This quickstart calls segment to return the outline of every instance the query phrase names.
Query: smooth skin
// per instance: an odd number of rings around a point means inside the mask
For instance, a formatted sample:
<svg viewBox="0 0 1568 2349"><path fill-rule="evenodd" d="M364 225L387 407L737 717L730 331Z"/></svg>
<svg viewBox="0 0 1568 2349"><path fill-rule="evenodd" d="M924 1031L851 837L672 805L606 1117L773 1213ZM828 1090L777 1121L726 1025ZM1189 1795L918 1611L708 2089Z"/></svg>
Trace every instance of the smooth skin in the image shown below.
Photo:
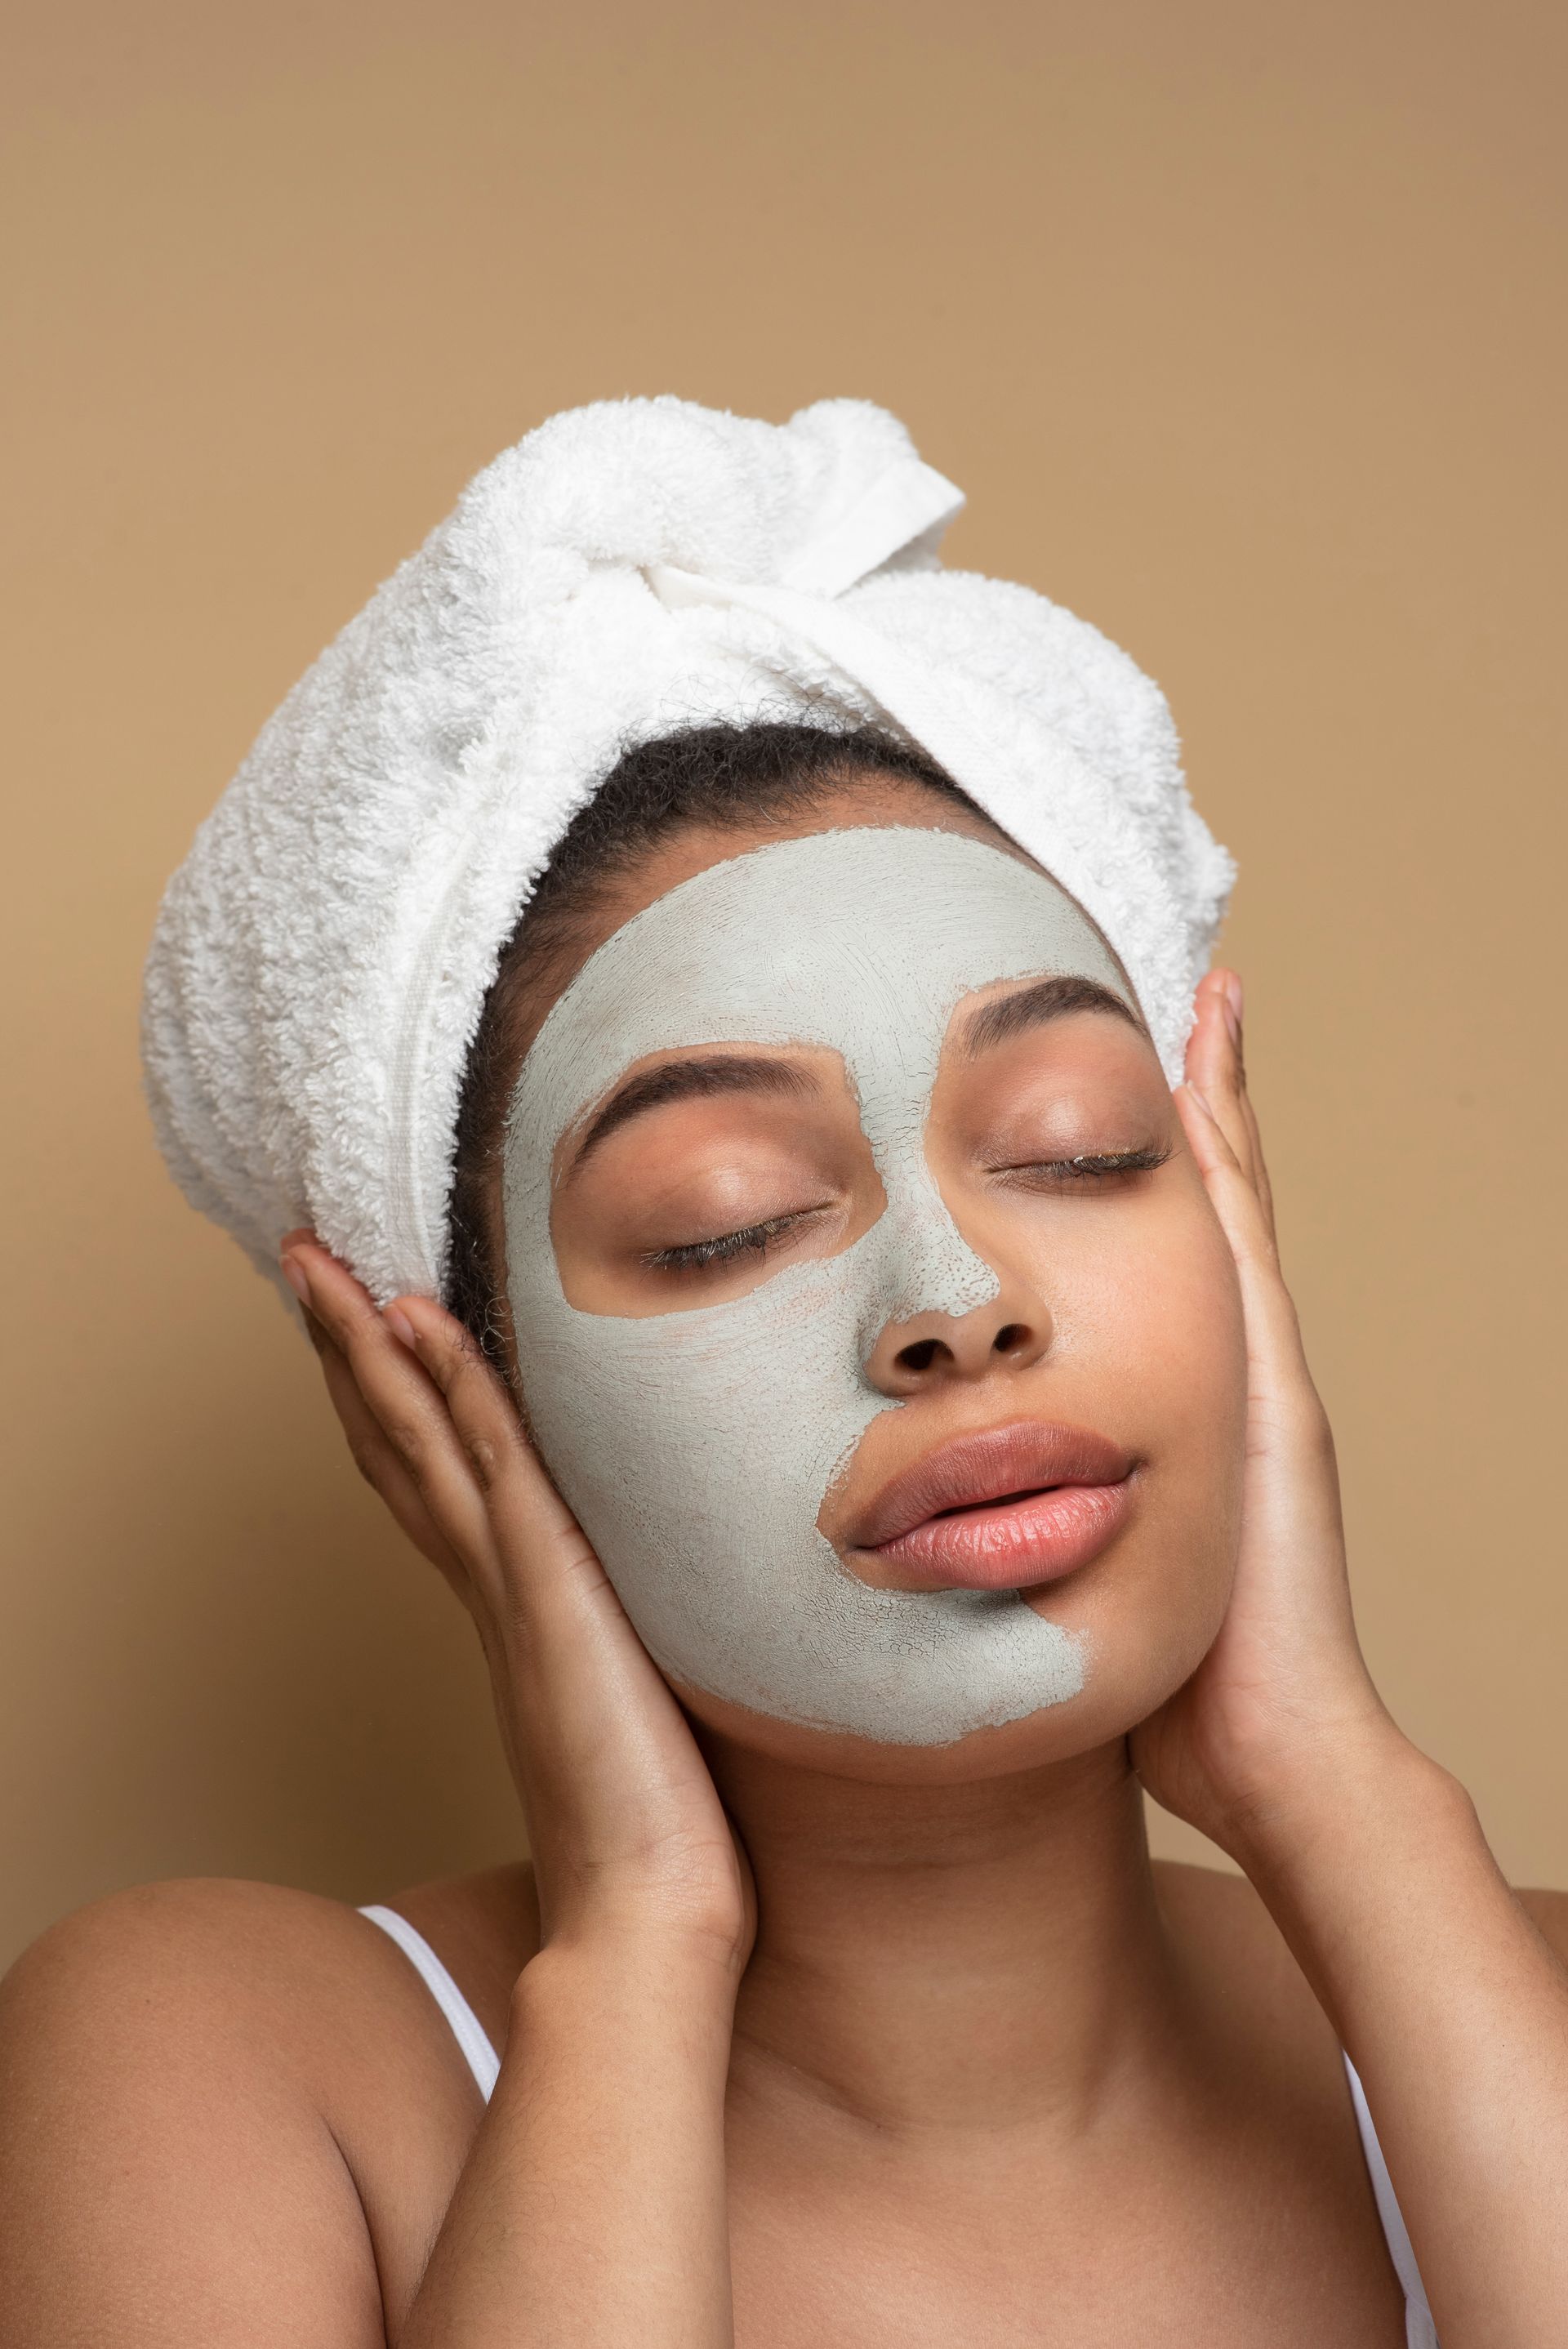
<svg viewBox="0 0 1568 2349"><path fill-rule="evenodd" d="M1461 1788L1398 1733L1372 1689L1354 1638L1332 1448L1278 1266L1265 1171L1242 1069L1239 982L1222 970L1204 979L1176 1112L1183 1151L1225 1242L1245 1325L1244 1445L1234 1578L1216 1638L1135 1729L1070 1754L882 1782L836 1752L820 1770L708 1708L684 1710L644 1651L591 1550L530 1450L510 1394L438 1305L407 1297L384 1312L306 1233L284 1246L356 1462L476 1619L526 1821L533 1866L394 1896L445 1958L504 2054L488 2112L418 1977L377 1930L338 1905L260 1885L170 1884L116 1897L55 1928L13 1971L0 2005L0 2336L10 2349L761 2349L1169 2343L1396 2345L1404 2320L1361 2160L1336 2049L1346 2046L1364 2078L1446 2349L1522 2349L1559 2342L1568 2290L1567 1901L1508 1891ZM1140 1783L1232 1854L1250 1880L1149 1865Z"/></svg>

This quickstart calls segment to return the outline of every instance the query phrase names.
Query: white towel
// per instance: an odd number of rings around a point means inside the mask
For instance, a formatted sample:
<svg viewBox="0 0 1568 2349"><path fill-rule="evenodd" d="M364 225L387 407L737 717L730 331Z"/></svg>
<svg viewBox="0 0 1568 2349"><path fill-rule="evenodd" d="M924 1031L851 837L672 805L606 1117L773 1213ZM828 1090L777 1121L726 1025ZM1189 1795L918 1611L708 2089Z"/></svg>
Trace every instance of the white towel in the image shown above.
<svg viewBox="0 0 1568 2349"><path fill-rule="evenodd" d="M267 724L166 891L147 968L143 1036L150 1099L160 1145L184 1191L273 1276L280 1235L304 1224L356 1270L376 1298L441 1291L456 1113L466 1053L503 942L567 823L626 748L676 725L770 718L841 727L870 723L921 746L1088 909L1123 960L1172 1082L1233 868L1191 808L1164 698L1127 656L1089 626L1026 588L941 568L936 545L962 495L921 461L895 418L862 401L825 400L777 427L664 398L601 403L553 417L479 474L449 516L322 655Z"/></svg>

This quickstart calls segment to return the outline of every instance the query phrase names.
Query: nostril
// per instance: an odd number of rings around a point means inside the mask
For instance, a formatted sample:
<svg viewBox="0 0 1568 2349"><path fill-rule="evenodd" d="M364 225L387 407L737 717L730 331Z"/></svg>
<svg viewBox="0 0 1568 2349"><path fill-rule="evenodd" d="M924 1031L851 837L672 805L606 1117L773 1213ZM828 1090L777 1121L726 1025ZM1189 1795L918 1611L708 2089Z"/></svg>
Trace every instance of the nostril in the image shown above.
<svg viewBox="0 0 1568 2349"><path fill-rule="evenodd" d="M924 1340L913 1342L900 1350L895 1359L898 1368L913 1372L923 1372L931 1367L937 1355L939 1341L933 1338Z"/></svg>
<svg viewBox="0 0 1568 2349"><path fill-rule="evenodd" d="M1018 1350L1027 1342L1028 1331L1024 1324L1010 1322L998 1330L993 1341L993 1350L1000 1354L1008 1354Z"/></svg>

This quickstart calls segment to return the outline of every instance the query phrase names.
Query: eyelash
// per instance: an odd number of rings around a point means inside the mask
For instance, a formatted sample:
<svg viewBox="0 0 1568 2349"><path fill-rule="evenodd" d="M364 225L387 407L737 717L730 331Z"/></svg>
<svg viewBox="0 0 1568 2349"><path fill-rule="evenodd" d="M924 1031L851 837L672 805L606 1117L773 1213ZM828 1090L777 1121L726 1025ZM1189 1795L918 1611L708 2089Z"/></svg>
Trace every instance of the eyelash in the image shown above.
<svg viewBox="0 0 1568 2349"><path fill-rule="evenodd" d="M663 1273L682 1273L729 1263L749 1253L764 1254L776 1239L807 1218L798 1214L778 1217L699 1242L648 1251L638 1259L649 1270ZM1141 1148L1119 1153L1086 1154L1066 1160L1036 1163L995 1171L1014 1174L1046 1174L1070 1181L1100 1180L1118 1175L1152 1171L1171 1158L1170 1149Z"/></svg>
<svg viewBox="0 0 1568 2349"><path fill-rule="evenodd" d="M1122 1152L1085 1154L1068 1159L1047 1162L1035 1162L993 1170L999 1174L1021 1176L1035 1174L1049 1175L1068 1181L1097 1179L1153 1171L1169 1161L1172 1152L1168 1148L1144 1147Z"/></svg>
<svg viewBox="0 0 1568 2349"><path fill-rule="evenodd" d="M765 1253L771 1242L805 1218L799 1215L788 1215L696 1243L648 1251L639 1258L643 1266L658 1272L679 1272L700 1269L731 1261L749 1252Z"/></svg>

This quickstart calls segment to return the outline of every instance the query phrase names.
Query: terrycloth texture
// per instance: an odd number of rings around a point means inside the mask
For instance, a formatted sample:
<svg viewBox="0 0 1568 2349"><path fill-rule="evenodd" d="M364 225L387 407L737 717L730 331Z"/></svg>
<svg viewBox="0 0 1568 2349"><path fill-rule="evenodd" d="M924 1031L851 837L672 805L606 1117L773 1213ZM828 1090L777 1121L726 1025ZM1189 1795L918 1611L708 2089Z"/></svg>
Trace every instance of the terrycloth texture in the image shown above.
<svg viewBox="0 0 1568 2349"><path fill-rule="evenodd" d="M382 1301L403 1291L441 1292L456 1112L464 1061L501 945L570 818L629 745L692 721L775 718L841 728L869 722L923 747L1092 915L1123 961L1172 1081L1233 868L1190 806L1169 711L1158 689L1099 632L1026 588L941 569L935 547L962 495L920 461L897 419L862 401L821 401L777 427L665 398L602 403L554 417L480 473L445 521L324 653L267 724L168 888L147 968L143 1040L151 1108L164 1154L191 1200L230 1229L269 1274L284 1231L308 1224Z"/></svg>

